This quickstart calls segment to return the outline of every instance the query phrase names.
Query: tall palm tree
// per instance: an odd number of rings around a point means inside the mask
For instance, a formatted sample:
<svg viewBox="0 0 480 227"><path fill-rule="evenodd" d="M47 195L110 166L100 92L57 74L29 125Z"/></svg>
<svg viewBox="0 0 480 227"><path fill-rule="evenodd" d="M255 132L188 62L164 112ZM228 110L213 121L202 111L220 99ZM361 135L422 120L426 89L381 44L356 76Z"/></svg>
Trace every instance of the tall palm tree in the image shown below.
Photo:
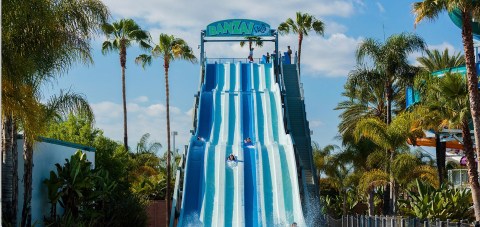
<svg viewBox="0 0 480 227"><path fill-rule="evenodd" d="M477 168L469 126L470 117L468 92L465 78L458 74L453 74L447 73L443 78L433 77L425 79L427 88L430 92L421 97L426 100L421 105L417 106L413 113L416 115L416 120L422 122L423 126L436 129L451 128L462 128L462 134L464 151L468 161L467 165L469 177L469 181L472 192L472 197L474 205L475 219L480 220L480 187Z"/></svg>
<svg viewBox="0 0 480 227"><path fill-rule="evenodd" d="M300 66L302 43L304 36L308 36L308 33L313 30L316 33L323 36L324 32L324 23L320 20L317 19L313 16L307 13L297 12L295 22L293 19L289 18L284 22L279 25L278 30L280 34L289 34L291 33L298 34L298 61L297 59L299 70L300 74Z"/></svg>
<svg viewBox="0 0 480 227"><path fill-rule="evenodd" d="M417 51L421 51L425 49L425 44L422 38L414 34L401 33L388 37L384 44L374 39L370 38L365 39L359 46L356 52L357 63L361 64L368 59L372 60L374 65L381 74L382 77L385 77L385 98L387 109L386 123L389 124L392 120L392 104L394 91L393 88L394 85L408 82L413 78L410 73L412 70L408 62L408 55Z"/></svg>
<svg viewBox="0 0 480 227"><path fill-rule="evenodd" d="M464 49L467 74L468 89L471 115L473 120L477 156L480 156L480 96L478 86L478 74L476 69L472 29L472 20L480 17L480 1L462 0L444 0L440 1L430 0L425 0L413 3L413 12L415 15L415 25L419 23L424 19L436 19L440 13L447 11L450 13L458 13L461 15L462 23L462 40ZM480 220L480 214L479 216L477 220ZM480 164L478 168L480 169Z"/></svg>
<svg viewBox="0 0 480 227"><path fill-rule="evenodd" d="M187 42L180 38L174 37L176 36L161 33L159 36L159 43L154 46L152 50L150 55L143 54L139 56L135 60L137 64L142 64L143 67L150 65L152 61L152 57L154 58L158 57L163 58L163 64L165 72L166 111L167 129L167 190L166 194L167 200L167 225L169 225L170 213L171 204L170 198L170 194L171 168L171 160L170 156L171 151L170 134L170 124L169 101L169 73L170 63L175 60L186 60L195 63L197 60L193 53L192 49L188 46Z"/></svg>
<svg viewBox="0 0 480 227"><path fill-rule="evenodd" d="M429 50L426 51L426 56L418 57L417 60L421 66L429 74L420 78L420 84L424 84L431 76L430 74L436 71L448 68L460 66L465 64L465 60L464 56L460 53L450 55L447 48L442 52L435 49L431 51ZM440 137L438 131L442 129L438 127L439 123L433 122L431 120L435 121L437 118L427 118L431 121L424 121L423 122L424 126L429 127L433 123L433 128L427 128L425 130L436 129L436 156L438 173L440 182L443 182L446 177L447 172L445 168L446 158L446 143L440 141ZM429 88L421 90L424 94L420 96L428 96L427 93L432 92ZM431 115L432 112L427 112L426 115ZM419 102L422 103L422 100ZM430 101L426 101L427 103Z"/></svg>
<svg viewBox="0 0 480 227"><path fill-rule="evenodd" d="M425 49L425 44L422 38L413 34L402 33L388 37L386 41L382 43L372 38L367 38L361 43L356 51L357 64L362 65L367 59L372 61L376 70L377 70L384 79L385 83L384 95L386 106L386 119L385 121L388 126L392 120L392 115L393 113L392 106L394 98L395 86L399 86L401 87L413 82L414 68L408 64L408 55L416 51L421 51ZM386 204L391 212L393 212L393 203L394 189L389 186L390 188L390 202ZM390 162L394 161L393 160L394 151L386 151L391 155Z"/></svg>
<svg viewBox="0 0 480 227"><path fill-rule="evenodd" d="M79 60L84 63L91 63L90 48L90 40L101 24L105 22L109 15L107 7L100 0L70 1L65 0L55 1L41 1L29 2L16 0L2 2L3 11L2 16L2 123L6 123L3 128L5 136L11 139L2 140L2 154L6 154L9 171L2 167L2 173L8 173L2 184L2 192L12 192L1 199L7 202L2 204L2 213L11 211L9 215L3 216L7 223L17 227L16 215L18 186L17 166L16 141L17 125L21 126L29 135L35 135L37 131L34 124L40 119L36 114L41 113L41 106L38 102L39 98L31 85L33 80L44 82L51 78L66 72L73 64Z"/></svg>
<svg viewBox="0 0 480 227"><path fill-rule="evenodd" d="M105 54L109 52L114 50L119 52L120 62L122 73L122 91L124 131L124 148L127 153L128 149L127 117L126 96L126 90L125 77L127 49L130 46L135 42L139 44L140 47L146 49L150 48L149 41L149 33L146 31L141 29L139 25L135 21L131 19L122 19L117 22L113 22L112 24L106 23L101 27L107 38L102 45L102 53Z"/></svg>

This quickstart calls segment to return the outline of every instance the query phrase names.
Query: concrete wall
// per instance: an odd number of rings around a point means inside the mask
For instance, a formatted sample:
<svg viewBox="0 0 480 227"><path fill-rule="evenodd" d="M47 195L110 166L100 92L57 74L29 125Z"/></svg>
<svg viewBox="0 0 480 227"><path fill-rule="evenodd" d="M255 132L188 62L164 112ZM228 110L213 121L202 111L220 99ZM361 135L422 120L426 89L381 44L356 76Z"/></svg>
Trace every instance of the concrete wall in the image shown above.
<svg viewBox="0 0 480 227"><path fill-rule="evenodd" d="M50 171L56 171L55 164L59 162L62 166L65 162L65 159L69 159L76 151L81 150L87 154L87 159L94 164L95 162L95 154L93 148L52 139L42 138L41 141L36 142L33 148L34 150L33 154L32 197L31 205L32 225L37 226L44 226L42 218L50 216L50 205L48 202L48 189L42 182L50 176ZM18 223L20 223L21 219L23 205L24 185L23 178L24 170L23 147L23 139L17 139L18 147L18 172L19 180L18 184L19 188L18 197ZM63 214L63 209L57 204L57 214Z"/></svg>

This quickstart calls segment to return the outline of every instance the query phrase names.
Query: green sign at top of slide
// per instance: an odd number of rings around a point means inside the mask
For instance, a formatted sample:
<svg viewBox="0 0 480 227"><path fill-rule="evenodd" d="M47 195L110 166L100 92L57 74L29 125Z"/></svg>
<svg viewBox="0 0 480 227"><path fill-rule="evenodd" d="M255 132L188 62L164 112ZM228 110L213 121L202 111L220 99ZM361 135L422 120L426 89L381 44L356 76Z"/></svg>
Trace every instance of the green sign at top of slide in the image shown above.
<svg viewBox="0 0 480 227"><path fill-rule="evenodd" d="M206 32L206 36L211 37L224 37L247 36L273 36L269 25L263 22L254 20L242 19L230 19L228 20L224 20L215 22L208 25Z"/></svg>

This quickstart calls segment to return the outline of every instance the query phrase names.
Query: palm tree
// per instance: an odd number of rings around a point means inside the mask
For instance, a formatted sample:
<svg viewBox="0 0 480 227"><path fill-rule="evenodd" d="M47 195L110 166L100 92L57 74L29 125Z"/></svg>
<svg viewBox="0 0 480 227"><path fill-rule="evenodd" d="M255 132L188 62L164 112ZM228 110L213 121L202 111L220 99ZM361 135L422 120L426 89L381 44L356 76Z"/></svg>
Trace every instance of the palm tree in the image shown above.
<svg viewBox="0 0 480 227"><path fill-rule="evenodd" d="M442 52L436 49L432 50L425 50L426 56L422 56L417 58L417 60L424 69L431 73L443 69L465 65L465 59L463 55L459 52L450 56L448 49L447 48Z"/></svg>
<svg viewBox="0 0 480 227"><path fill-rule="evenodd" d="M24 145L23 149L25 162L24 163L24 174L23 178L24 186L24 199L23 204L21 226L31 226L31 208L32 186L33 151L33 146L36 139L36 136L42 133L46 130L48 124L59 118L67 116L70 113L82 114L93 121L93 111L84 97L74 93L62 91L58 96L52 96L49 101L45 104L38 103L39 108L37 113L33 113L37 116L37 121L32 123L30 122L21 122L24 130ZM29 128L35 128L32 130Z"/></svg>
<svg viewBox="0 0 480 227"><path fill-rule="evenodd" d="M255 42L255 45L258 47L262 47L263 45L263 41L261 37L255 36L248 36L244 38L248 40L249 51L253 50L252 49L253 42ZM246 43L245 41L241 41L240 44L241 47L244 47Z"/></svg>
<svg viewBox="0 0 480 227"><path fill-rule="evenodd" d="M170 63L175 60L186 60L195 63L197 60L193 53L192 49L188 45L184 40L180 38L176 38L175 36L161 33L159 36L159 43L154 46L152 50L152 55L143 54L139 56L135 60L137 64L142 64L143 67L150 65L152 61L152 57L159 57L163 58L163 64L165 71L166 112L167 128L167 190L166 194L167 200L167 225L169 225L170 213L170 186L169 182L171 181L171 166L170 155L171 151L170 134L170 125L169 102L169 79L168 81Z"/></svg>
<svg viewBox="0 0 480 227"><path fill-rule="evenodd" d="M150 137L150 133L146 133L143 135L142 136L137 144L136 153L139 154L147 153L156 154L156 152L163 146L158 142L148 142L148 141Z"/></svg>
<svg viewBox="0 0 480 227"><path fill-rule="evenodd" d="M420 51L425 49L425 44L422 38L416 35L412 34L401 33L396 35L391 36L383 43L371 38L367 38L361 43L356 51L357 64L362 65L367 58L372 61L376 70L377 70L384 79L384 95L386 106L386 119L385 121L388 126L392 120L392 116L393 112L392 107L396 87L402 87L413 82L413 76L415 73L415 69L408 64L408 55L416 51ZM392 212L393 204L392 196L394 195L394 189L390 187L390 203L385 203L389 208L390 212ZM391 153L390 162L392 162L394 152L387 150L387 153Z"/></svg>
<svg viewBox="0 0 480 227"><path fill-rule="evenodd" d="M479 18L480 14L480 1L462 0L444 0L442 1L428 0L413 3L413 12L415 15L415 25L419 23L424 19L436 19L440 13L447 11L450 13L458 13L461 15L462 23L462 40L464 49L467 74L467 79L470 107L474 128L474 132L476 144L476 148L477 156L480 156L480 96L478 86L478 76L476 68L474 49L473 43L472 24L473 18ZM480 213L477 217L477 220L480 220Z"/></svg>
<svg viewBox="0 0 480 227"><path fill-rule="evenodd" d="M308 36L308 33L313 30L316 33L323 36L324 32L324 23L320 20L317 19L313 16L306 13L297 12L295 22L293 19L289 18L284 22L279 25L278 30L280 34L289 34L291 33L298 34L298 62L299 74L300 72L300 64L302 43L304 36Z"/></svg>
<svg viewBox="0 0 480 227"><path fill-rule="evenodd" d="M343 140L350 138L356 126L356 123L362 119L372 117L377 117L384 120L386 116L384 93L385 88L383 84L386 82L384 77L382 77L380 73L374 69L369 69L359 66L349 73L347 81L344 87L345 91L341 94L348 100L339 103L335 109L344 111L340 115L341 121L338 127Z"/></svg>
<svg viewBox="0 0 480 227"><path fill-rule="evenodd" d="M374 65L381 74L382 77L385 77L385 98L387 109L386 123L389 124L392 120L392 104L394 92L393 87L396 84L408 83L412 78L411 74L412 68L408 63L408 55L416 51L421 51L425 49L425 44L422 38L413 34L402 33L388 37L385 43L381 43L374 39L370 38L365 39L359 46L356 52L357 63L361 64L368 58L372 60Z"/></svg>
<svg viewBox="0 0 480 227"><path fill-rule="evenodd" d="M389 209L384 210L389 213L395 213L396 187L392 165L396 154L409 148L406 143L407 139L411 139L423 136L423 132L421 129L413 127L412 115L407 113L402 113L396 117L394 121L390 124L386 124L383 120L375 117L363 119L357 123L354 133L353 133L356 140L363 138L369 139L384 151L388 151L390 162L386 164L389 171L390 184L390 200Z"/></svg>
<svg viewBox="0 0 480 227"><path fill-rule="evenodd" d="M5 138L11 138L2 140L2 153L8 158L4 161L10 165L2 167L2 174L6 173L2 186L2 192L10 192L1 198L7 203L2 203L3 213L11 211L9 215L3 216L7 223L17 227L16 215L18 186L17 165L16 143L17 125L21 126L25 132L35 137L37 131L35 125L40 118L36 115L42 112L38 95L31 83L42 83L65 72L78 60L84 63L91 63L90 48L90 40L101 24L105 22L109 15L107 7L100 0L72 1L42 1L28 2L17 0L2 2L3 11L2 16L2 121Z"/></svg>
<svg viewBox="0 0 480 227"><path fill-rule="evenodd" d="M480 218L480 185L478 181L478 174L473 147L469 125L470 118L468 92L465 79L460 75L447 73L444 77L440 78L436 77L431 77L425 80L426 85L429 92L424 95L425 102L418 106L413 113L423 126L436 129L451 128L462 128L463 145L465 154L468 160L467 164L469 177L469 181L472 192L472 197L474 205L475 216L478 221Z"/></svg>
<svg viewBox="0 0 480 227"><path fill-rule="evenodd" d="M436 71L448 68L460 66L465 64L465 60L464 56L459 53L452 55L449 54L448 49L445 49L442 53L436 49L432 51L428 50L426 52L427 56L423 56L418 58L417 59L423 69L429 73L427 75L423 76L419 79L420 84L424 84L426 80L432 76L430 74ZM436 118L423 118L428 121L423 121L424 126L431 127L433 128L424 128L428 130L435 128L436 129L436 156L438 173L440 182L443 182L446 177L446 171L445 167L446 159L446 143L440 141L440 136L437 132L442 129L437 127L440 125L436 121L435 123ZM433 92L429 89L423 89L423 96L429 96L425 93ZM431 112L424 113L431 116ZM422 100L419 102L422 103ZM432 119L434 122L431 122ZM427 103L430 101L426 101ZM431 124L433 123L433 127Z"/></svg>
<svg viewBox="0 0 480 227"><path fill-rule="evenodd" d="M122 19L118 22L114 22L111 24L107 23L103 24L102 29L106 36L107 36L107 40L102 44L102 53L105 54L110 51L119 51L120 63L122 70L122 91L124 131L124 147L126 152L128 152L127 118L126 95L125 74L126 64L127 48L134 42L138 43L140 47L146 49L150 48L149 41L149 33L146 31L141 29L139 25L135 21L131 19Z"/></svg>

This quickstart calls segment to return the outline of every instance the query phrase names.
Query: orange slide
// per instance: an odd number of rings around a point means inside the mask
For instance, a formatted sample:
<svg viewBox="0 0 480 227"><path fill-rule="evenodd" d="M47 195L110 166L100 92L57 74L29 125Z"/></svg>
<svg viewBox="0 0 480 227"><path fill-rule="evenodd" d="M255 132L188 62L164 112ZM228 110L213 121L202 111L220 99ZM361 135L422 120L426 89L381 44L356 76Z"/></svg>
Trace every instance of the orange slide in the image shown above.
<svg viewBox="0 0 480 227"><path fill-rule="evenodd" d="M436 147L436 142L435 138L418 138L420 139L416 139L416 146L423 146ZM445 143L447 148L463 150L463 145L461 144L457 141L449 141ZM408 144L412 145L411 141L409 140L407 140Z"/></svg>

